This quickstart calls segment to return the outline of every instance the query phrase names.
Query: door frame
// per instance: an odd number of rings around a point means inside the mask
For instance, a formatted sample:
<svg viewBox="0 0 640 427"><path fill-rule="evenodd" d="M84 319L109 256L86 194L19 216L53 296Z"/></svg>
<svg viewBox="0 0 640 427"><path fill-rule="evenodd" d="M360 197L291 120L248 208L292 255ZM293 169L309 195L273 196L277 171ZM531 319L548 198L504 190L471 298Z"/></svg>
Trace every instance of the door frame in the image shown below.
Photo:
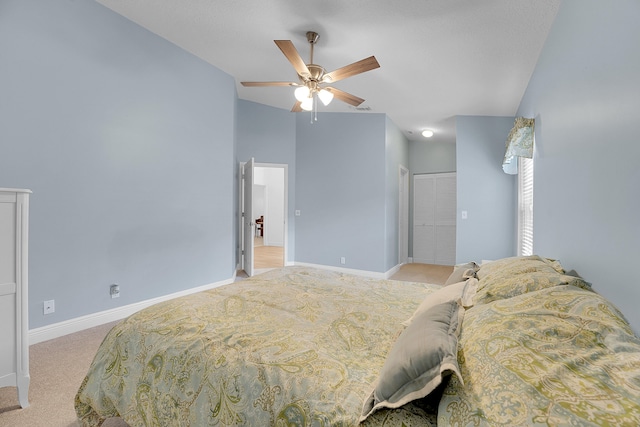
<svg viewBox="0 0 640 427"><path fill-rule="evenodd" d="M409 211L410 207L409 202L409 186L410 182L409 177L409 169L399 164L399 194L398 239L398 264L405 264L409 262L409 230L410 226L409 215Z"/></svg>
<svg viewBox="0 0 640 427"><path fill-rule="evenodd" d="M288 164L264 163L255 163L254 167L267 168L276 168L283 169L283 173L284 197L283 195L284 203L283 209L284 211L284 218L283 257L283 263L285 266L292 265L287 263L288 255L288 187Z"/></svg>
<svg viewBox="0 0 640 427"><path fill-rule="evenodd" d="M240 219L240 251L241 257L240 261L241 267L250 278L253 274L254 270L254 263L253 259L254 253L254 239L255 226L252 207L253 201L253 187L254 181L253 177L255 166L255 161L253 157L247 162L241 163L239 177L240 175L240 209L239 213ZM247 186L247 170L250 171L251 184ZM248 215L246 210L250 210ZM246 165L250 165L249 169Z"/></svg>
<svg viewBox="0 0 640 427"><path fill-rule="evenodd" d="M284 170L283 178L284 190L284 229L283 252L283 260L284 266L289 266L294 264L287 261L289 257L288 251L289 241L289 232L288 228L289 220L288 208L289 204L288 164L270 163L261 163L255 162L253 167L270 168L280 168ZM239 162L239 191L238 228L238 259L239 269L244 269L244 258L243 251L245 250L244 245L243 209L243 178L242 173L244 166L247 162Z"/></svg>

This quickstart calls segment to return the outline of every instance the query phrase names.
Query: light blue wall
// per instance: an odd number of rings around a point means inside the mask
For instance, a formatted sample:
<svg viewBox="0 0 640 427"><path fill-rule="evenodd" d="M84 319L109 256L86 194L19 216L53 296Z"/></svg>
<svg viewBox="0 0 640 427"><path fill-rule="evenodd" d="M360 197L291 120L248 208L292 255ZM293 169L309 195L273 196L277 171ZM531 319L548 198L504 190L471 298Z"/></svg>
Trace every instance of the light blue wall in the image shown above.
<svg viewBox="0 0 640 427"><path fill-rule="evenodd" d="M594 0L564 0L561 6L517 114L536 118L536 147L534 193L534 251L544 256L560 259L565 267L575 269L594 285L595 289L611 299L628 317L636 331L640 330L640 313L637 308L640 297L640 286L633 272L640 256L640 168L637 163L640 156L639 128L640 120L640 4L637 0L618 0L614 2L602 2Z"/></svg>
<svg viewBox="0 0 640 427"><path fill-rule="evenodd" d="M440 173L453 172L457 171L456 158L456 145L455 141L439 141L436 139L426 139L423 141L410 141L410 147L409 168L412 174Z"/></svg>
<svg viewBox="0 0 640 427"><path fill-rule="evenodd" d="M252 157L259 163L288 164L288 190L289 194L288 205L288 240L287 245L288 257L287 262L293 262L295 251L295 218L294 214L295 204L296 182L295 174L296 170L296 113L244 100L238 100L236 177L237 181L238 166L240 162L246 162ZM238 206L237 200L235 206Z"/></svg>
<svg viewBox="0 0 640 427"><path fill-rule="evenodd" d="M233 195L235 119L235 86L233 78L92 1L4 0L0 12L0 186L32 188L30 224L30 284L29 295L30 329L232 277L234 266ZM54 298L57 312L44 317L42 302ZM111 282L121 285L121 298L111 300L108 291Z"/></svg>
<svg viewBox="0 0 640 427"><path fill-rule="evenodd" d="M301 216L296 217L296 262L316 264L377 272L385 272L385 231L386 175L385 138L386 116L382 114L334 113L318 113L318 122L310 123L309 114L296 114L296 209L301 210ZM340 257L346 257L346 265L340 265Z"/></svg>
<svg viewBox="0 0 640 427"><path fill-rule="evenodd" d="M387 117L386 124L385 151L386 167L386 212L385 241L384 245L385 251L385 272L398 265L399 247L399 181L400 165L408 170L409 160L409 142L398 127Z"/></svg>
<svg viewBox="0 0 640 427"><path fill-rule="evenodd" d="M514 123L514 117L494 117L458 116L456 120L457 186L457 235L456 239L457 263L496 259L516 255L516 213L517 193L515 176L505 174L501 167L505 149L505 141ZM461 219L461 213L465 209L468 213L468 220Z"/></svg>

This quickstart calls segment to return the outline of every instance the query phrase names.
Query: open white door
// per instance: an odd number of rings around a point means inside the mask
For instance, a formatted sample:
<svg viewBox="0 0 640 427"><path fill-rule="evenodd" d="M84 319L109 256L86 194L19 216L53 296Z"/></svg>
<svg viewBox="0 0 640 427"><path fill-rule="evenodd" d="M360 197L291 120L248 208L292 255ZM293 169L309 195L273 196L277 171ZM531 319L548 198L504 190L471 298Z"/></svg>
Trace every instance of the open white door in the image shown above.
<svg viewBox="0 0 640 427"><path fill-rule="evenodd" d="M255 225L253 215L252 198L253 200L254 165L254 159L252 158L244 165L243 172L243 217L243 268L247 275L251 277L254 271L254 241Z"/></svg>

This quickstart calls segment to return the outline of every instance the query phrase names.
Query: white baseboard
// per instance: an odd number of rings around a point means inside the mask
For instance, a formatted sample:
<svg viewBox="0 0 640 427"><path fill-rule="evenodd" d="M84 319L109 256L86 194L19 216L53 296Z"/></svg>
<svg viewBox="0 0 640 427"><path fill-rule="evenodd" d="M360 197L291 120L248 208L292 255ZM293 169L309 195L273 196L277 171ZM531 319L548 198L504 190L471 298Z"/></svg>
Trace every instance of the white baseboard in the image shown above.
<svg viewBox="0 0 640 427"><path fill-rule="evenodd" d="M321 269L355 275L377 279L388 279L392 275L400 269L400 264L394 267L385 273L368 271L364 270L351 269L347 268L308 263L296 262L292 265L299 266L303 266Z"/></svg>
<svg viewBox="0 0 640 427"><path fill-rule="evenodd" d="M217 282L162 296L116 308L94 313L57 323L29 330L29 345L31 345L104 324L122 319L131 315L145 308L158 303L179 297L215 288L224 285L235 282L235 272L232 278Z"/></svg>
<svg viewBox="0 0 640 427"><path fill-rule="evenodd" d="M235 282L235 271L233 277L229 279L178 292L123 306L79 317L29 330L29 345L35 344L97 326L125 318L145 308L158 303L183 296L211 289ZM339 272L377 279L388 279L400 269L401 263L384 273L338 267L298 262L286 262L285 266L303 266Z"/></svg>
<svg viewBox="0 0 640 427"><path fill-rule="evenodd" d="M392 268L385 273L384 272L385 277L383 278L388 279L400 270L400 269L403 264L398 264Z"/></svg>

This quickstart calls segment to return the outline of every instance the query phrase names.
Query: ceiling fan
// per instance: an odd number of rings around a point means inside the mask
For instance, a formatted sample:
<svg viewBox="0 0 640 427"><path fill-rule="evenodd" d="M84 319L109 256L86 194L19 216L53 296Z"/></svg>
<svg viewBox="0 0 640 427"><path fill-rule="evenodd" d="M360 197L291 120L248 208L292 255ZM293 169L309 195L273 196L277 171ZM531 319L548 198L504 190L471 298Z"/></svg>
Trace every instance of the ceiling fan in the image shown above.
<svg viewBox="0 0 640 427"><path fill-rule="evenodd" d="M328 105L334 97L353 106L360 106L364 99L327 85L349 77L381 67L374 56L369 57L327 73L323 67L313 63L314 46L320 36L317 32L309 31L306 36L310 46L310 60L308 64L305 63L290 40L273 40L293 66L298 75L300 82L281 82L277 81L265 82L240 82L244 87L273 86L293 86L298 87L295 91L296 102L291 111L298 112L303 110L312 111L315 106L316 98L320 99L324 105Z"/></svg>

